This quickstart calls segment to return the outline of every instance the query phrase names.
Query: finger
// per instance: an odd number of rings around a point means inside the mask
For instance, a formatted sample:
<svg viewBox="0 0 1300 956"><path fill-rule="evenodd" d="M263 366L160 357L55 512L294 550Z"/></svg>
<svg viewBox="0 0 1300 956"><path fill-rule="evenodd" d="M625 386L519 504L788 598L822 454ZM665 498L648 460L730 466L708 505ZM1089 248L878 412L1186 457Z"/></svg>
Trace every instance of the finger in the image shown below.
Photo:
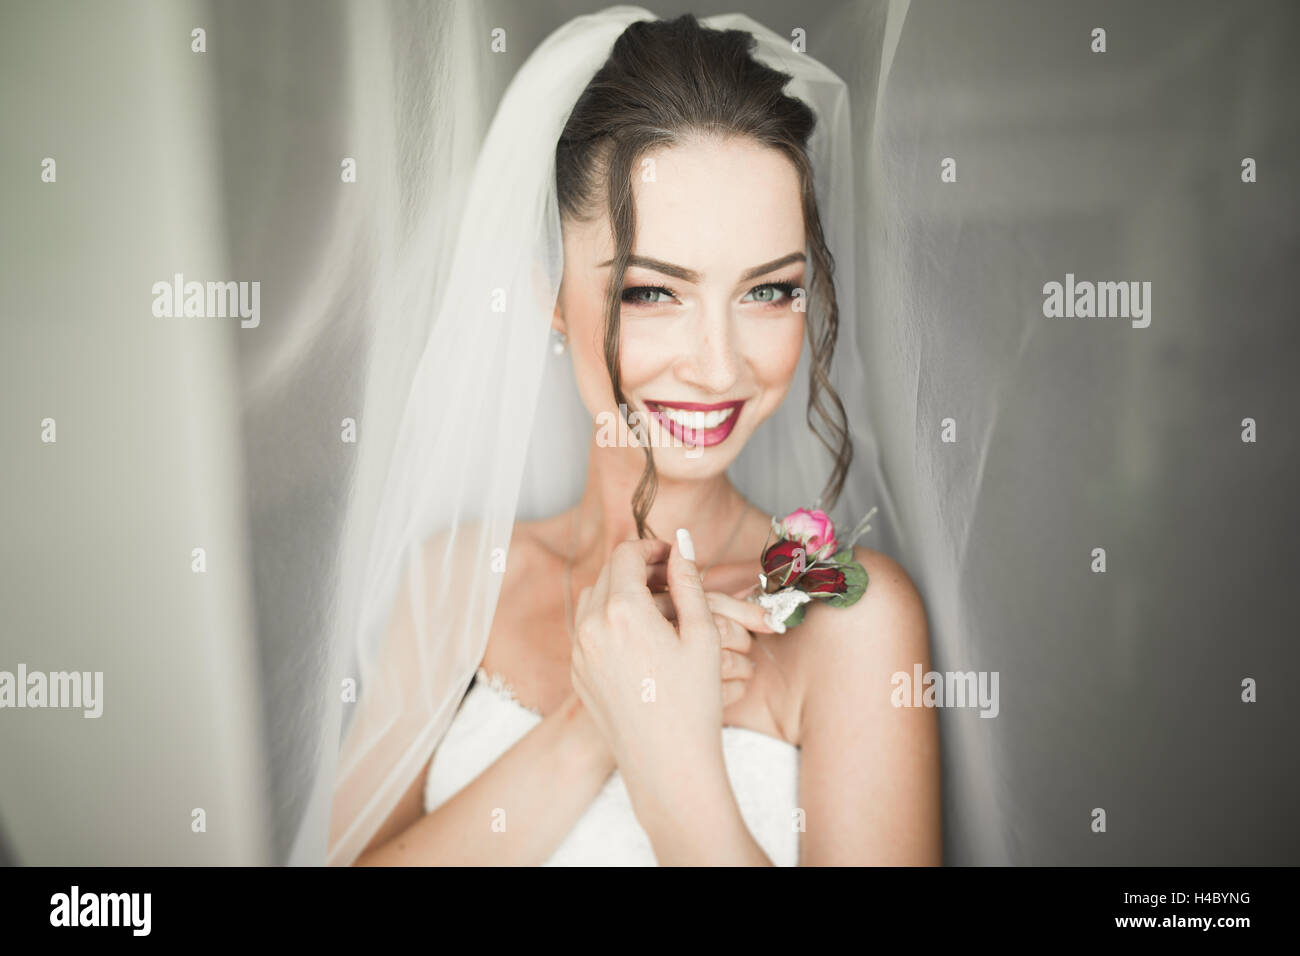
<svg viewBox="0 0 1300 956"><path fill-rule="evenodd" d="M726 647L729 639L739 643L734 649L746 652L752 640L751 630L761 633L774 633L761 607L750 602L743 602L728 595L706 591L706 598L713 613L714 621ZM677 623L677 612L670 592L652 592L652 598L659 612L670 622Z"/></svg>
<svg viewBox="0 0 1300 956"><path fill-rule="evenodd" d="M699 639L720 640L717 632L694 558L694 546L688 530L683 528L677 530L677 544L671 550L668 560L668 573L669 589L676 608L679 625L679 633L684 640Z"/></svg>
<svg viewBox="0 0 1300 956"><path fill-rule="evenodd" d="M721 691L722 701L724 708L739 700L744 696L746 689L746 682L741 680L728 680L721 683Z"/></svg>
<svg viewBox="0 0 1300 956"><path fill-rule="evenodd" d="M739 623L731 616L724 612L720 612L713 607L713 593L706 591L706 599L710 604L715 624L719 629L721 635L723 628L729 625L736 630L747 632L745 625ZM677 619L676 609L670 592L658 592L651 595L657 608L666 619L675 623ZM760 626L765 625L760 614L759 622Z"/></svg>
<svg viewBox="0 0 1300 956"><path fill-rule="evenodd" d="M775 633L766 620L766 613L760 605L717 592L706 592L706 597L712 612L731 618L751 632L766 633Z"/></svg>
<svg viewBox="0 0 1300 956"><path fill-rule="evenodd" d="M733 620L722 615L715 614L714 618L719 630L720 643L722 647L744 654L748 654L753 642L753 638L749 631Z"/></svg>
<svg viewBox="0 0 1300 956"><path fill-rule="evenodd" d="M746 680L754 676L755 664L747 657L732 650L722 649L721 654L721 675L723 680Z"/></svg>
<svg viewBox="0 0 1300 956"><path fill-rule="evenodd" d="M723 645L746 653L753 638L744 627L725 615L713 612L714 623L718 630ZM670 622L677 624L677 612L670 593L669 592L651 594L657 610Z"/></svg>
<svg viewBox="0 0 1300 956"><path fill-rule="evenodd" d="M667 557L670 547L669 543L656 539L632 539L616 546L607 565L609 576L609 594L628 592L648 593L649 567Z"/></svg>

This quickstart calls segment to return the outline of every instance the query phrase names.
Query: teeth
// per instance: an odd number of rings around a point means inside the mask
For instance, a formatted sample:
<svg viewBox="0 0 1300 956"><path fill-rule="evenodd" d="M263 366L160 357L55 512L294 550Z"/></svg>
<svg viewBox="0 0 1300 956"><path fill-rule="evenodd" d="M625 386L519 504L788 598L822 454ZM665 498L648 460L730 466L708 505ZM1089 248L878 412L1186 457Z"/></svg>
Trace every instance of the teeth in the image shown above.
<svg viewBox="0 0 1300 956"><path fill-rule="evenodd" d="M657 407L661 414L683 427L700 431L710 430L719 426L730 417L735 410L735 406L707 412L701 411L689 411L672 408L668 406L659 405Z"/></svg>

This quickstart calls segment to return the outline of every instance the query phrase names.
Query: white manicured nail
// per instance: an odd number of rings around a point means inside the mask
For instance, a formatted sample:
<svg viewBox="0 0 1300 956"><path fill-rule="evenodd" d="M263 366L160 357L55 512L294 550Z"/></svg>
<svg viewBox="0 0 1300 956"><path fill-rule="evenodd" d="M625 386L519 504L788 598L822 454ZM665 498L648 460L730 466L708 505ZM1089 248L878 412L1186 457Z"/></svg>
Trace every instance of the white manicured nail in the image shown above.
<svg viewBox="0 0 1300 956"><path fill-rule="evenodd" d="M695 561L695 552L692 538L688 530L684 528L679 528L676 533L679 550L684 557L691 561Z"/></svg>

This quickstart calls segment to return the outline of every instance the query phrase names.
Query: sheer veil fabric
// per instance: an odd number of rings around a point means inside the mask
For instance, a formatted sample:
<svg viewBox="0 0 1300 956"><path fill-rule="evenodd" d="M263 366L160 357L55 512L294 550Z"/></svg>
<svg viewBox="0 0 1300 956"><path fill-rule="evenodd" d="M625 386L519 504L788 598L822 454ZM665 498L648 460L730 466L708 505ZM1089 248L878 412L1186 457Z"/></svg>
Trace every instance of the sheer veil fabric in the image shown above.
<svg viewBox="0 0 1300 956"><path fill-rule="evenodd" d="M431 291L430 264L437 252L436 227L407 223L385 265L393 279L374 320L401 329L400 340L371 353L366 388L393 388L392 355L415 355L408 389L393 443L360 444L345 537L362 584L357 606L339 608L345 641L340 678L356 680L357 700L345 704L326 863L346 866L358 857L433 753L484 653L505 567L514 521L554 513L578 500L593 423L578 397L568 360L549 350L549 329L562 271L561 231L554 185L554 147L574 102L628 24L656 16L638 7L620 6L574 19L550 35L524 63L504 95L478 155L442 287ZM876 505L875 533L861 543L890 553L901 543L871 424L863 347L868 316L856 289L855 182L872 158L855 156L851 107L845 82L791 41L742 14L702 18L707 27L744 30L756 36L761 61L794 77L785 89L811 106L818 120L810 148L820 212L833 259L841 325L831 376L848 412L856 455L833 517L850 525ZM774 514L817 502L832 460L806 423L808 346L784 406L753 436L729 474L754 503ZM908 4L901 0L886 5L875 35L860 38L881 90Z"/></svg>

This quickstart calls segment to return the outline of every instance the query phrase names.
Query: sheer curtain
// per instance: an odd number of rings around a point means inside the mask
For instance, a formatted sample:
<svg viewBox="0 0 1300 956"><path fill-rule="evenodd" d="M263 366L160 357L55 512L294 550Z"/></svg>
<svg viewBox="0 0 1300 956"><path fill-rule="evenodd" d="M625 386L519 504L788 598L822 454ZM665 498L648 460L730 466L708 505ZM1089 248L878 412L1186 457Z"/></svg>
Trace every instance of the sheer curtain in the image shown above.
<svg viewBox="0 0 1300 956"><path fill-rule="evenodd" d="M1296 459L1293 371L1298 335L1288 277L1297 258L1294 8L1283 3L1231 10L1219 4L893 4L898 43L886 88L852 103L859 131L857 305L870 314L864 352L870 414L896 514L868 544L898 557L926 598L936 671L998 673L998 716L963 707L942 711L946 861L953 863L1231 863L1295 861L1297 776L1283 676L1296 664L1286 572L1296 566L1297 507L1284 484ZM414 313L382 325L386 239L425 227L449 243L477 147L501 93L530 50L557 25L599 4L522 3L212 5L198 10L222 41L209 56L217 87L226 237L234 274L263 277L263 328L238 340L247 476L277 860L311 864L323 860L343 706L337 683L361 577L356 539L378 508L376 474L340 436L346 418L366 429L367 455L390 449L413 364ZM809 51L854 85L879 72L854 40L890 13L881 2L743 2L651 5L659 15L744 11L781 34L804 29ZM1076 280L1151 282L1150 323L1045 316L1044 284ZM442 255L428 262L432 291L449 263ZM1245 678L1259 681L1258 702L1241 702ZM1242 159L1255 160L1258 181L1242 182ZM1258 441L1242 442L1244 418L1258 423ZM345 159L356 159L356 183L340 181ZM1107 832L1093 832L1096 808L1106 810ZM1106 52L1093 52L1095 28L1105 29ZM504 29L505 51L492 52L493 29ZM388 372L365 380L366 362Z"/></svg>
<svg viewBox="0 0 1300 956"><path fill-rule="evenodd" d="M906 532L905 564L917 577L929 607L938 670L1000 671L1000 713L988 720L969 710L943 713L947 860L954 863L1151 864L1295 863L1300 831L1284 809L1297 797L1298 774L1283 676L1297 664L1287 582L1296 567L1297 506L1287 480L1297 460L1295 364L1300 337L1288 277L1299 260L1295 41L1300 20L1292 4L913 4L881 106L878 230L862 264L869 288L911 307L869 325L882 450ZM1151 283L1146 319L1045 316L1044 286L1079 280ZM1246 679L1258 681L1258 702L1241 700ZM1244 442L1245 418L1258 424L1257 442ZM1106 832L1092 829L1097 808L1106 811ZM1242 181L1246 159L1259 171L1255 182ZM951 158L955 182L940 175Z"/></svg>

